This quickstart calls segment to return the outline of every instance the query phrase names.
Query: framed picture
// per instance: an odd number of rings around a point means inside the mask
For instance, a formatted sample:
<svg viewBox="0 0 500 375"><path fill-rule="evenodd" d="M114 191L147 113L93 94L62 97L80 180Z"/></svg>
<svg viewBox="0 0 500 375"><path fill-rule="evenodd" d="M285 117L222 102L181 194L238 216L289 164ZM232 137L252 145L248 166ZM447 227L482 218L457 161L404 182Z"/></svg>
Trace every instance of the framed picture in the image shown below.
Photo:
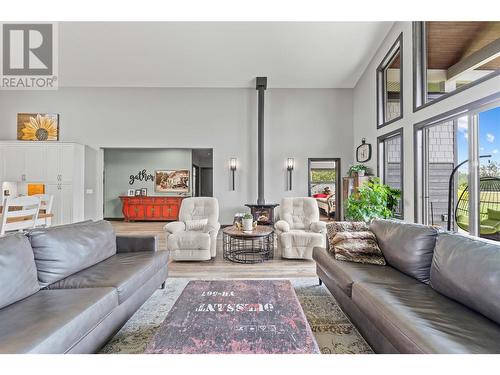
<svg viewBox="0 0 500 375"><path fill-rule="evenodd" d="M59 141L59 114L28 113L17 113L17 139L25 141Z"/></svg>
<svg viewBox="0 0 500 375"><path fill-rule="evenodd" d="M141 188L141 196L147 196L147 188Z"/></svg>
<svg viewBox="0 0 500 375"><path fill-rule="evenodd" d="M141 189L135 189L135 194L136 198L137 196L141 196Z"/></svg>
<svg viewBox="0 0 500 375"><path fill-rule="evenodd" d="M155 191L163 193L189 193L189 170L156 170L155 173Z"/></svg>
<svg viewBox="0 0 500 375"><path fill-rule="evenodd" d="M135 196L135 190L133 189L128 189L128 191L127 195L130 196Z"/></svg>

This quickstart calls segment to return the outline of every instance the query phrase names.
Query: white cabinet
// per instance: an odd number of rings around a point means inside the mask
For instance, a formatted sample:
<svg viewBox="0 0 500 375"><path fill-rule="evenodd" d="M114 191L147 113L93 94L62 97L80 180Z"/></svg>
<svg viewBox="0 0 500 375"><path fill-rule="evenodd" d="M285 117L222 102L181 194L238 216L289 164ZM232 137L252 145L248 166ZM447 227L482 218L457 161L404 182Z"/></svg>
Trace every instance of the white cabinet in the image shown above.
<svg viewBox="0 0 500 375"><path fill-rule="evenodd" d="M25 169L24 148L17 145L8 145L3 148L3 168L4 172L3 181L22 182L25 177Z"/></svg>
<svg viewBox="0 0 500 375"><path fill-rule="evenodd" d="M41 145L28 145L24 147L24 172L25 181L30 182L41 182L45 180L46 158L46 150L45 146Z"/></svg>
<svg viewBox="0 0 500 375"><path fill-rule="evenodd" d="M74 181L75 165L75 145L71 144L62 145L61 150L60 178L62 183L68 183Z"/></svg>
<svg viewBox="0 0 500 375"><path fill-rule="evenodd" d="M46 149L44 145L30 144L31 145L13 144L3 146L3 176L5 181L22 182L40 182L45 180L46 153Z"/></svg>
<svg viewBox="0 0 500 375"><path fill-rule="evenodd" d="M84 151L84 146L76 143L7 141L0 141L0 181L17 182L19 193L26 192L26 183L41 183L45 184L46 193L54 196L54 212L53 225L73 223L84 219L84 172L85 168Z"/></svg>
<svg viewBox="0 0 500 375"><path fill-rule="evenodd" d="M74 178L75 162L75 156L76 148L75 144L60 144L56 145L47 145L47 157L46 180L51 182L68 183L72 183Z"/></svg>
<svg viewBox="0 0 500 375"><path fill-rule="evenodd" d="M55 145L47 145L47 152L46 175L46 181L50 183L58 183L59 181L60 167L61 151L61 146L57 144Z"/></svg>
<svg viewBox="0 0 500 375"><path fill-rule="evenodd" d="M54 216L52 220L52 225L58 225L71 223L77 221L81 221L83 218L79 220L74 220L74 216L73 191L73 186L69 184L54 183L46 185L46 193L51 195L54 197L53 204L53 212Z"/></svg>

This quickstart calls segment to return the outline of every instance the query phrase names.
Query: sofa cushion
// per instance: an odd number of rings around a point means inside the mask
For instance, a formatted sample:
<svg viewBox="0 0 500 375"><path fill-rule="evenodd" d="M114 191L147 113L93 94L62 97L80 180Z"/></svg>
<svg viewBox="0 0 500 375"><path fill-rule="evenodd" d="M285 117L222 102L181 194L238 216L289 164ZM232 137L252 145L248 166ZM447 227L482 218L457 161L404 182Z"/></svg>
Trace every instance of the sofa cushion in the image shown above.
<svg viewBox="0 0 500 375"><path fill-rule="evenodd" d="M112 310L119 305L115 288L88 288L90 289L66 290L43 290L19 302L0 310L0 353L64 353L68 351L101 322Z"/></svg>
<svg viewBox="0 0 500 375"><path fill-rule="evenodd" d="M392 344L396 349L403 353L500 353L500 327L488 319L460 304L438 293L428 286L422 283L409 284L360 282L353 284L352 299L356 305Z"/></svg>
<svg viewBox="0 0 500 375"><path fill-rule="evenodd" d="M439 292L477 311L500 324L500 245L495 242L449 233L441 233L438 238L431 270L431 286Z"/></svg>
<svg viewBox="0 0 500 375"><path fill-rule="evenodd" d="M335 259L333 254L323 248L318 247L313 250L313 258L321 269L342 289L345 294L351 297L352 293L352 287L354 283L365 281L382 282L402 284L419 284L419 282L389 266L380 267L376 265L356 263L340 261Z"/></svg>
<svg viewBox="0 0 500 375"><path fill-rule="evenodd" d="M369 229L376 235L379 245L388 264L408 275L424 283L429 283L432 259L437 237L437 229L419 224L411 224L400 221L392 220L377 220L372 221Z"/></svg>
<svg viewBox="0 0 500 375"><path fill-rule="evenodd" d="M195 231L186 231L182 232L179 232L169 235L167 239L167 247L170 251L181 250L206 250L210 249L210 235L207 233Z"/></svg>
<svg viewBox="0 0 500 375"><path fill-rule="evenodd" d="M166 268L168 260L168 252L164 251L152 252L142 252L119 253L87 269L81 271L55 283L48 286L49 289L62 289L112 287L116 288L118 293L118 299L120 304L127 300L137 290L150 279L162 268Z"/></svg>
<svg viewBox="0 0 500 375"><path fill-rule="evenodd" d="M41 285L46 286L53 283L81 270L89 267L115 254L116 250L116 236L110 223L105 221L99 221L75 225L38 229L30 231L29 236L33 250L38 273L38 278Z"/></svg>
<svg viewBox="0 0 500 375"><path fill-rule="evenodd" d="M0 238L0 309L35 293L40 289L37 278L37 272L32 249L28 240L23 234L12 234Z"/></svg>
<svg viewBox="0 0 500 375"><path fill-rule="evenodd" d="M334 252L335 259L345 261L368 264L387 265L379 247L375 235L369 231L364 231L362 232L338 232L332 240L330 250Z"/></svg>

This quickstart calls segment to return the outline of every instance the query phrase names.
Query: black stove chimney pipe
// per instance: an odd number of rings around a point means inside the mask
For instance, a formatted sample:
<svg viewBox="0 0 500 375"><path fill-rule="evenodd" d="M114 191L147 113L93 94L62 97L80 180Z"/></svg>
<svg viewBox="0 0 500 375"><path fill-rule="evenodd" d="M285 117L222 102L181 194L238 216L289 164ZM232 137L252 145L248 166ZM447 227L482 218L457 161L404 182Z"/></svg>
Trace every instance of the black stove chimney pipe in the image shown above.
<svg viewBox="0 0 500 375"><path fill-rule="evenodd" d="M264 93L267 88L267 77L256 77L256 88L258 92L258 192L257 205L265 205L264 190Z"/></svg>

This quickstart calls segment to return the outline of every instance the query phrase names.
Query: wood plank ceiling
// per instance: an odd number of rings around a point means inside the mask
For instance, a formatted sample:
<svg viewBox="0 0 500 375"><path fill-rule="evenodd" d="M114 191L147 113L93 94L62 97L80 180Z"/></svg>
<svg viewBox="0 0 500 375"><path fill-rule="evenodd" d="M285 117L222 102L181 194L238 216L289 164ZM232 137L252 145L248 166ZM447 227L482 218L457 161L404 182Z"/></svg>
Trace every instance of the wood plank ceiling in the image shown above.
<svg viewBox="0 0 500 375"><path fill-rule="evenodd" d="M500 38L500 22L426 22L427 35L426 36L428 63L428 69L441 69L446 70L458 62L496 40ZM497 58L478 68L483 69L494 70L500 68L500 58Z"/></svg>

